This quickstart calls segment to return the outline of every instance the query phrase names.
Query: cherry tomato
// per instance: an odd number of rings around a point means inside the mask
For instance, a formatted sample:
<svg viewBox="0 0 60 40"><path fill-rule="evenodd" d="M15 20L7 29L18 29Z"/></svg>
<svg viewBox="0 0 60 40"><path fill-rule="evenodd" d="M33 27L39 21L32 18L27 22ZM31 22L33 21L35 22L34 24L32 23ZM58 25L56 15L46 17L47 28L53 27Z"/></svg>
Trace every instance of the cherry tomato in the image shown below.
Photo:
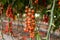
<svg viewBox="0 0 60 40"><path fill-rule="evenodd" d="M28 16L31 16L31 13L28 13Z"/></svg>
<svg viewBox="0 0 60 40"><path fill-rule="evenodd" d="M30 11L33 13L31 14L34 14L34 10Z"/></svg>
<svg viewBox="0 0 60 40"><path fill-rule="evenodd" d="M58 2L58 5L60 5L60 2Z"/></svg>
<svg viewBox="0 0 60 40"><path fill-rule="evenodd" d="M31 24L31 21L28 21L28 24Z"/></svg>
<svg viewBox="0 0 60 40"><path fill-rule="evenodd" d="M25 10L26 14L28 11L29 10Z"/></svg>
<svg viewBox="0 0 60 40"><path fill-rule="evenodd" d="M35 17L36 16L32 15L31 18L34 19Z"/></svg>
<svg viewBox="0 0 60 40"><path fill-rule="evenodd" d="M32 32L34 29L33 25L30 29Z"/></svg>
<svg viewBox="0 0 60 40"><path fill-rule="evenodd" d="M24 28L24 32L28 32L28 29L26 28Z"/></svg>
<svg viewBox="0 0 60 40"><path fill-rule="evenodd" d="M29 26L31 26L31 24L26 24Z"/></svg>
<svg viewBox="0 0 60 40"><path fill-rule="evenodd" d="M28 17L28 21L31 21L33 19L29 18Z"/></svg>

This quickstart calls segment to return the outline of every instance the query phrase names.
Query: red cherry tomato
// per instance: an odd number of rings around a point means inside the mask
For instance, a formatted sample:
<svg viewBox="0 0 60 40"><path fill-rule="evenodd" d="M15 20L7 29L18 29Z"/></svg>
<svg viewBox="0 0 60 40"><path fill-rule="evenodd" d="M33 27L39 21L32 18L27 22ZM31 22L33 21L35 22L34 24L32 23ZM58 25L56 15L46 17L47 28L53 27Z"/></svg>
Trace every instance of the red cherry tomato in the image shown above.
<svg viewBox="0 0 60 40"><path fill-rule="evenodd" d="M24 32L28 32L28 29L26 28L24 28Z"/></svg>
<svg viewBox="0 0 60 40"><path fill-rule="evenodd" d="M31 14L34 14L34 10L30 11L33 13Z"/></svg>
<svg viewBox="0 0 60 40"><path fill-rule="evenodd" d="M31 16L31 13L28 13L28 16Z"/></svg>
<svg viewBox="0 0 60 40"><path fill-rule="evenodd" d="M31 18L34 19L35 17L36 16L32 15Z"/></svg>
<svg viewBox="0 0 60 40"><path fill-rule="evenodd" d="M28 24L31 24L31 21L28 21Z"/></svg>
<svg viewBox="0 0 60 40"><path fill-rule="evenodd" d="M26 24L29 26L31 26L31 24Z"/></svg>
<svg viewBox="0 0 60 40"><path fill-rule="evenodd" d="M29 18L28 17L28 21L31 21L33 19Z"/></svg>
<svg viewBox="0 0 60 40"><path fill-rule="evenodd" d="M26 14L28 11L29 10L25 10Z"/></svg>

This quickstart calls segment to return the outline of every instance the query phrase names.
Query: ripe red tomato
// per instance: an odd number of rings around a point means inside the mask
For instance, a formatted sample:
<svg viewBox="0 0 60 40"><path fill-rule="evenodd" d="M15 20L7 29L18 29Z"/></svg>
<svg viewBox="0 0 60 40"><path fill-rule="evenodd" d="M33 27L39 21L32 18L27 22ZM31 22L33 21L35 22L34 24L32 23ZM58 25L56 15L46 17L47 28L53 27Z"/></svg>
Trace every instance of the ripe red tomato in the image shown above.
<svg viewBox="0 0 60 40"><path fill-rule="evenodd" d="M31 21L27 21L29 25L30 23L31 25Z"/></svg>
<svg viewBox="0 0 60 40"><path fill-rule="evenodd" d="M31 24L26 24L29 26L31 26Z"/></svg>
<svg viewBox="0 0 60 40"><path fill-rule="evenodd" d="M32 32L34 29L33 25L30 29Z"/></svg>
<svg viewBox="0 0 60 40"><path fill-rule="evenodd" d="M30 11L33 13L31 14L34 14L34 10Z"/></svg>
<svg viewBox="0 0 60 40"><path fill-rule="evenodd" d="M24 32L28 32L28 29L26 28L24 28Z"/></svg>
<svg viewBox="0 0 60 40"><path fill-rule="evenodd" d="M13 20L13 14L9 14L9 18L12 18Z"/></svg>
<svg viewBox="0 0 60 40"><path fill-rule="evenodd" d="M50 21L49 20L49 17L46 15L43 16L43 21L46 22Z"/></svg>
<svg viewBox="0 0 60 40"><path fill-rule="evenodd" d="M28 29L32 28L30 27L32 26L28 26Z"/></svg>
<svg viewBox="0 0 60 40"><path fill-rule="evenodd" d="M29 18L28 17L28 21L31 21L33 19Z"/></svg>
<svg viewBox="0 0 60 40"><path fill-rule="evenodd" d="M26 15L30 16L33 14L29 13Z"/></svg>
<svg viewBox="0 0 60 40"><path fill-rule="evenodd" d="M60 1L59 0L58 5L60 5Z"/></svg>
<svg viewBox="0 0 60 40"><path fill-rule="evenodd" d="M25 10L26 14L28 11L29 10Z"/></svg>
<svg viewBox="0 0 60 40"><path fill-rule="evenodd" d="M33 19L35 19L35 16L33 15L30 17Z"/></svg>

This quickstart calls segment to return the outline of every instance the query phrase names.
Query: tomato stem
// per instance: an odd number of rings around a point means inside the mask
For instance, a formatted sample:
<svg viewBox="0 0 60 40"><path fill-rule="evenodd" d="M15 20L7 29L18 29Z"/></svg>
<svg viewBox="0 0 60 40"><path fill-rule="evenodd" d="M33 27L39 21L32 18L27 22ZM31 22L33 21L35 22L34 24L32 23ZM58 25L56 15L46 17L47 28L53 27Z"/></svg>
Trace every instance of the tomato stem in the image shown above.
<svg viewBox="0 0 60 40"><path fill-rule="evenodd" d="M32 1L33 0L29 0L30 9L31 8L33 8Z"/></svg>
<svg viewBox="0 0 60 40"><path fill-rule="evenodd" d="M53 13L55 5L55 1L57 0L53 0L53 5L51 11L50 21L48 30L46 40L50 40L49 37L50 39L50 34L51 28L53 21Z"/></svg>

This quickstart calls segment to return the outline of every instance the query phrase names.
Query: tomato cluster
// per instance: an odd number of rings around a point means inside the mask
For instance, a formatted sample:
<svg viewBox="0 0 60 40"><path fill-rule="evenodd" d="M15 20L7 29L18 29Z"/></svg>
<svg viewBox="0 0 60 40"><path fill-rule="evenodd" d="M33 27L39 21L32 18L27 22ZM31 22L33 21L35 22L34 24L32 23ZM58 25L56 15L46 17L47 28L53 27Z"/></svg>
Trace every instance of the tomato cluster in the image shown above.
<svg viewBox="0 0 60 40"><path fill-rule="evenodd" d="M25 9L26 15L25 24L26 24L24 28L25 33L26 32L29 32L30 34L30 38L33 38L34 37L34 33L35 25L35 21L34 10L27 7Z"/></svg>
<svg viewBox="0 0 60 40"><path fill-rule="evenodd" d="M8 7L6 11L6 16L10 18L13 18L13 14L12 7L11 5L8 5Z"/></svg>

